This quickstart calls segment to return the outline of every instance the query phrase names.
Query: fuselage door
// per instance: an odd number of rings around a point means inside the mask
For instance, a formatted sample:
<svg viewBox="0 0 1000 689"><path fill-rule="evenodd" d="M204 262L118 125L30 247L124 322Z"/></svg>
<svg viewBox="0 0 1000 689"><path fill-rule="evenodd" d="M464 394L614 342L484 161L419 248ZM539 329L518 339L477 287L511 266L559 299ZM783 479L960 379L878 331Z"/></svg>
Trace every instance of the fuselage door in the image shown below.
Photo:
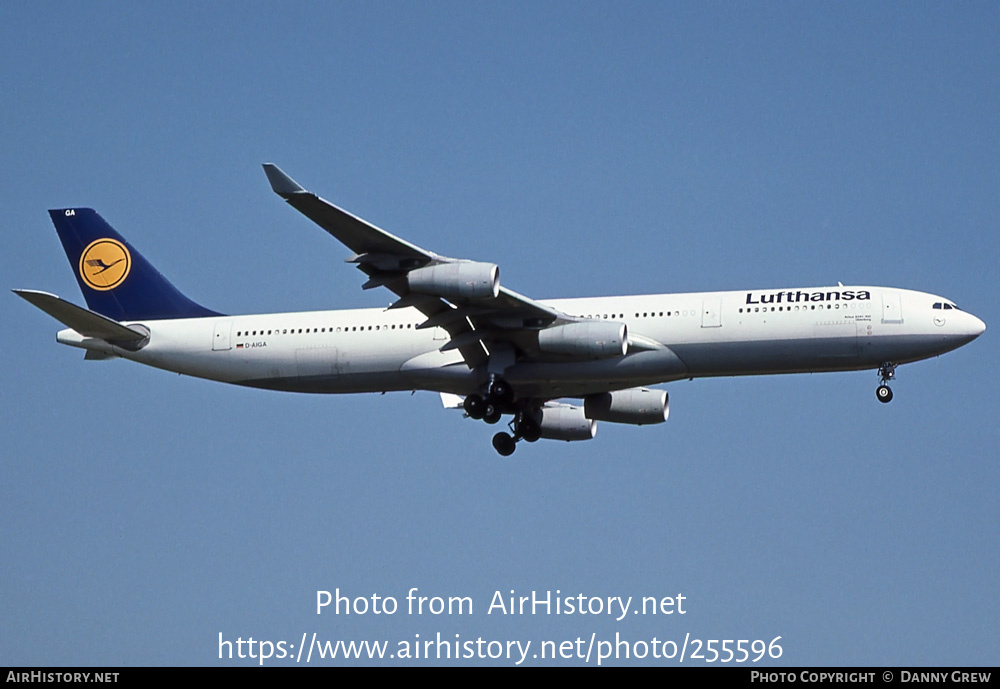
<svg viewBox="0 0 1000 689"><path fill-rule="evenodd" d="M721 327L721 299L717 298L703 299L702 316L702 328L708 328Z"/></svg>
<svg viewBox="0 0 1000 689"><path fill-rule="evenodd" d="M900 293L895 291L882 291L882 323L903 323L903 318L901 308L901 300Z"/></svg>
<svg viewBox="0 0 1000 689"><path fill-rule="evenodd" d="M226 351L231 349L231 337L232 319L226 318L216 322L213 335L212 348L215 351Z"/></svg>

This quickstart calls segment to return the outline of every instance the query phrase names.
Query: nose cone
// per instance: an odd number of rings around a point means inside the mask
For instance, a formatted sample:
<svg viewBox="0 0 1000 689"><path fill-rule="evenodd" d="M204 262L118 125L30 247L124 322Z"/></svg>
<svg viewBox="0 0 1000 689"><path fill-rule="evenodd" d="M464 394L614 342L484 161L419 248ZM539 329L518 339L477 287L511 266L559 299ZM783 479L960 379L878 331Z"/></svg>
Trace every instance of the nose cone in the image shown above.
<svg viewBox="0 0 1000 689"><path fill-rule="evenodd" d="M986 324L980 319L968 313L970 319L969 334L974 339L983 333L986 329Z"/></svg>

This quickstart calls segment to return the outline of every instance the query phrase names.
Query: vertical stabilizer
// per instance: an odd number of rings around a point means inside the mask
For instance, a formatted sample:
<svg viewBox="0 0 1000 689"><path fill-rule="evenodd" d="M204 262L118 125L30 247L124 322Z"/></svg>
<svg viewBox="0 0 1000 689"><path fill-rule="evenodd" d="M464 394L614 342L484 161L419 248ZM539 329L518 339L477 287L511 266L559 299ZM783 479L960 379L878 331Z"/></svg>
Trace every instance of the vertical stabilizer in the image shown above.
<svg viewBox="0 0 1000 689"><path fill-rule="evenodd" d="M85 208L49 210L49 212L81 290L90 309L104 316L119 321L206 317L220 315L203 307L186 297L178 290L94 210Z"/></svg>

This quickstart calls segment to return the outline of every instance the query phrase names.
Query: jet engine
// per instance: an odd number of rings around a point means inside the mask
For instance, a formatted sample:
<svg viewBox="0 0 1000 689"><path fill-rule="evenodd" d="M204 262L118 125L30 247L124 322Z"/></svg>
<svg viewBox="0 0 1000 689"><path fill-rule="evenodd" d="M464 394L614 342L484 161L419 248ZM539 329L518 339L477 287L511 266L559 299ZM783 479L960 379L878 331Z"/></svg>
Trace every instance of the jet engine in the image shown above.
<svg viewBox="0 0 1000 689"><path fill-rule="evenodd" d="M552 327L538 331L538 348L544 352L596 358L622 357L628 352L627 326L623 323L611 321L590 321L571 323Z"/></svg>
<svg viewBox="0 0 1000 689"><path fill-rule="evenodd" d="M541 431L540 438L570 441L589 440L596 436L597 422L586 417L583 408L571 405L559 404L560 405L545 406L538 410L538 421Z"/></svg>
<svg viewBox="0 0 1000 689"><path fill-rule="evenodd" d="M587 418L597 420L636 425L658 424L667 420L669 413L669 400L667 391L642 388L633 388L613 392L590 395L585 398L584 410Z"/></svg>
<svg viewBox="0 0 1000 689"><path fill-rule="evenodd" d="M484 299L497 297L500 289L498 265L472 261L457 261L427 266L410 271L406 276L408 287L415 292L451 299Z"/></svg>

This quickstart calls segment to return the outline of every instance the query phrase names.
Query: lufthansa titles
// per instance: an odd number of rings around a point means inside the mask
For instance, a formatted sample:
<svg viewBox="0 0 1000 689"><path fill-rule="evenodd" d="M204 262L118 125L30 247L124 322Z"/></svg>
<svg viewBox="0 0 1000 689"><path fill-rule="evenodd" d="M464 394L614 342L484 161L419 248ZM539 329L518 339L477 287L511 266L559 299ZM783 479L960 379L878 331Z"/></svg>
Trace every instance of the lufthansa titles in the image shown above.
<svg viewBox="0 0 1000 689"><path fill-rule="evenodd" d="M750 305L761 304L771 304L813 302L871 300L871 293L867 290L844 290L816 291L808 292L799 290L795 291L769 292L765 293L747 292L746 304Z"/></svg>

